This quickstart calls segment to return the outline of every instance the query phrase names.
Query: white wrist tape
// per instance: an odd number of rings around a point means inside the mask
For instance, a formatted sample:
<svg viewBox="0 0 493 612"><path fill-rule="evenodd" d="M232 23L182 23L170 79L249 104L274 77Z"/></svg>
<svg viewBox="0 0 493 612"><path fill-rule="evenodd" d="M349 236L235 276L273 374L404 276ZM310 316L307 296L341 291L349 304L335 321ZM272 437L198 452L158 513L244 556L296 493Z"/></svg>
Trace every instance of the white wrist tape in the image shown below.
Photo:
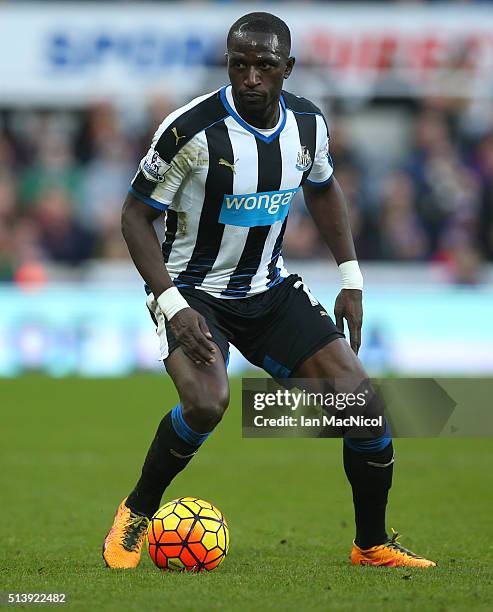
<svg viewBox="0 0 493 612"><path fill-rule="evenodd" d="M359 267L358 261L354 260L350 260L352 261L347 261L340 264L339 267L341 273L342 285L342 289L354 289L363 290L363 277Z"/></svg>
<svg viewBox="0 0 493 612"><path fill-rule="evenodd" d="M163 292L157 299L158 304L161 310L168 321L178 312L183 309L189 308L189 304L182 296L176 287L171 287Z"/></svg>

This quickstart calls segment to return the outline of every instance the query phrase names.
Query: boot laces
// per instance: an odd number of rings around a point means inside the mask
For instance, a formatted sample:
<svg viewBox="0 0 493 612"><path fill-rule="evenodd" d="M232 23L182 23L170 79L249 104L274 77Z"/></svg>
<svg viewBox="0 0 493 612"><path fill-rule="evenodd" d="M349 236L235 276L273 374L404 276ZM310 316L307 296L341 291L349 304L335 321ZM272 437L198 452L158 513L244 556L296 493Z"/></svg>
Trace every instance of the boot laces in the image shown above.
<svg viewBox="0 0 493 612"><path fill-rule="evenodd" d="M147 528L149 520L146 516L140 515L130 511L130 519L126 527L122 543L125 549L130 552L136 551L143 535Z"/></svg>
<svg viewBox="0 0 493 612"><path fill-rule="evenodd" d="M400 536L398 532L392 528L392 537L390 541L386 545L386 546L395 550L405 555L415 558L422 558L413 552L409 550L404 547L397 541Z"/></svg>

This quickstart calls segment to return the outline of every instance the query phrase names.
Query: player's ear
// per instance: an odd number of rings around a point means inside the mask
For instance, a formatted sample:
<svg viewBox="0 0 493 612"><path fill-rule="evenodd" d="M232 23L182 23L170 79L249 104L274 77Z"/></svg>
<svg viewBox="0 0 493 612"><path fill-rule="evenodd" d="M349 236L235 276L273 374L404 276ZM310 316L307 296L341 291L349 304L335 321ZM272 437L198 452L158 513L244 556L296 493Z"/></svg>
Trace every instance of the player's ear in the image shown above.
<svg viewBox="0 0 493 612"><path fill-rule="evenodd" d="M296 61L294 57L289 57L286 63L286 67L284 73L284 79L287 79L290 75L293 69L295 62Z"/></svg>

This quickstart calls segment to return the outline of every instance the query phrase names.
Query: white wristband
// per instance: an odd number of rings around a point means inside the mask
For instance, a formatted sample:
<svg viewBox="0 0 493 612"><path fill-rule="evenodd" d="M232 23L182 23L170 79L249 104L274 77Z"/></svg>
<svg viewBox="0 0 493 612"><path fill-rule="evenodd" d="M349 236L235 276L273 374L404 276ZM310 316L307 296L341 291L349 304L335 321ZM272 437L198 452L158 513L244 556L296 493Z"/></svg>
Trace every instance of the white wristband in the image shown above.
<svg viewBox="0 0 493 612"><path fill-rule="evenodd" d="M157 299L158 304L161 310L168 321L178 312L183 309L189 308L189 304L182 296L176 287L171 287L163 292Z"/></svg>
<svg viewBox="0 0 493 612"><path fill-rule="evenodd" d="M347 261L340 264L339 267L341 273L342 287L344 289L354 289L363 290L363 277L359 267L358 261L354 260L350 260L352 261Z"/></svg>

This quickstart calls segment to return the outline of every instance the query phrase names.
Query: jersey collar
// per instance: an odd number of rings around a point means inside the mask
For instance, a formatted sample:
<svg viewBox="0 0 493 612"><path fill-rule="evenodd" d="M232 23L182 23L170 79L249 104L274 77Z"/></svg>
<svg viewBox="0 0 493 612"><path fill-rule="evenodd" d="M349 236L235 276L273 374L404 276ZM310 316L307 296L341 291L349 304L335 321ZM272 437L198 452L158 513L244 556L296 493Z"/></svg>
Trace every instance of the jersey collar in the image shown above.
<svg viewBox="0 0 493 612"><path fill-rule="evenodd" d="M245 121L236 111L229 102L226 95L226 90L231 85L227 85L220 89L220 97L222 102L229 114L239 124L246 130L264 142L269 143L276 139L284 128L286 123L286 107L284 99L282 95L280 96L280 100L282 116L281 121L277 130L268 136L263 134Z"/></svg>

